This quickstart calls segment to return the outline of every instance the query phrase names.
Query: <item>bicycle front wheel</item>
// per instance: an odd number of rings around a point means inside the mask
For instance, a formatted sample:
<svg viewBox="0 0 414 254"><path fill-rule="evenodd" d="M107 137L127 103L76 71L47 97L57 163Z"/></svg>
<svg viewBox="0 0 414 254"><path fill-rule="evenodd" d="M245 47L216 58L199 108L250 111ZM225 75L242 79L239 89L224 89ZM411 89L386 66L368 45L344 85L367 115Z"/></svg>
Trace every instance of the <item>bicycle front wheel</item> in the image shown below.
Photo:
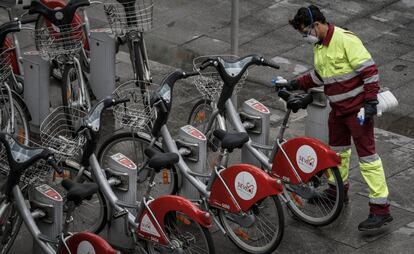
<svg viewBox="0 0 414 254"><path fill-rule="evenodd" d="M13 93L11 98L9 96L6 90L2 89L0 95L0 130L7 133L12 134L20 143L24 144L28 144L30 132L28 121L28 114L26 111L26 106L23 104L24 102L13 96L18 96ZM12 112L11 107L13 107L14 116L12 116ZM12 101L10 104L10 98Z"/></svg>
<svg viewBox="0 0 414 254"><path fill-rule="evenodd" d="M98 192L94 194L88 199L83 200L81 204L75 208L72 214L73 220L70 225L69 232L78 232L87 231L99 234L105 226L107 217L107 204L103 194L99 189ZM90 172L85 170L81 175L79 170L65 165L61 167L63 171L63 177L60 175L54 174L52 183L50 185L60 193L65 201L67 192L61 185L61 181L64 179L70 179L79 183L88 183L93 182ZM64 213L68 208L64 206Z"/></svg>
<svg viewBox="0 0 414 254"><path fill-rule="evenodd" d="M286 184L285 187L285 195L290 202L286 203L295 216L306 223L315 226L324 226L333 222L340 214L343 207L344 199L344 189L342 180L338 168L333 168L320 171L320 172L311 178L309 182L299 186Z"/></svg>
<svg viewBox="0 0 414 254"><path fill-rule="evenodd" d="M150 139L140 134L125 132L116 134L104 141L98 152L98 160L102 168L107 168L110 164L111 156L118 153L121 153L133 161L138 167L145 159L144 149L151 143ZM177 190L177 182L178 182L176 170L174 167L164 169L158 174L155 177L154 182L156 183L151 192L151 196L155 198L164 195L175 194ZM141 200L147 188L149 180L147 176L148 170L146 169L138 173L137 195L137 199ZM163 152L163 149L157 145L152 146L158 151Z"/></svg>
<svg viewBox="0 0 414 254"><path fill-rule="evenodd" d="M229 213L223 210L219 210L219 218L230 239L237 247L246 252L258 254L261 253L271 253L278 247L283 236L284 228L284 220L283 209L279 199L277 196L269 196L255 204L247 211L245 216Z"/></svg>
<svg viewBox="0 0 414 254"><path fill-rule="evenodd" d="M176 212L172 212L166 215L165 224L166 232L167 236L172 243L177 247L178 251L173 253L197 253L214 254L215 250L212 238L210 233L208 229L202 226L197 222L190 217L182 213ZM158 245L153 242L147 241L147 249L148 253L163 253L170 252L170 250L163 246Z"/></svg>

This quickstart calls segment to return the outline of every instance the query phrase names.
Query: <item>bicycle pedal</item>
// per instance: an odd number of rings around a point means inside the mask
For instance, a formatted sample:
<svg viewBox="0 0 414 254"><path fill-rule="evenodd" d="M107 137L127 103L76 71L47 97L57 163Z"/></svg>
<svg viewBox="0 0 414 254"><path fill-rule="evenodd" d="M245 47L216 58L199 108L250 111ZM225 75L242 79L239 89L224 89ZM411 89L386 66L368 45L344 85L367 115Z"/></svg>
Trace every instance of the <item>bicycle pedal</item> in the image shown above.
<svg viewBox="0 0 414 254"><path fill-rule="evenodd" d="M123 211L116 212L113 214L113 218L116 219L117 219L124 216L128 214L128 211L127 210L123 210Z"/></svg>

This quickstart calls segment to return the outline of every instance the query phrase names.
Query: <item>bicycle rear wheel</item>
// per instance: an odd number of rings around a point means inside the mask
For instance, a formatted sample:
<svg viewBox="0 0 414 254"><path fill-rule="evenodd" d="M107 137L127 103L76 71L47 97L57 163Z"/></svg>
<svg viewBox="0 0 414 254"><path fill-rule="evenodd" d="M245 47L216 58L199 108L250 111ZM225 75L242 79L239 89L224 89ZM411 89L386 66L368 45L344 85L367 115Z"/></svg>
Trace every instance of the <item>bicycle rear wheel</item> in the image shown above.
<svg viewBox="0 0 414 254"><path fill-rule="evenodd" d="M334 168L321 171L311 178L309 182L302 185L293 185L285 184L285 196L290 200L287 204L291 211L301 220L311 225L318 226L323 226L332 223L340 214L343 207L344 199L344 189L342 180L338 168ZM328 178L334 179L329 181Z"/></svg>
<svg viewBox="0 0 414 254"><path fill-rule="evenodd" d="M125 132L116 134L104 141L98 152L98 161L102 168L106 168L110 166L109 162L111 156L117 153L122 153L134 162L138 167L145 159L144 150L150 143L150 139L136 133ZM164 169L158 174L155 177L154 182L156 183L151 192L152 197L156 198L162 195L175 194L177 190L178 179L176 169L173 167ZM146 177L147 170L145 169L138 174L138 178L137 191L137 199L141 200L145 192L148 185L148 177ZM161 152L164 150L157 145L154 145L154 148Z"/></svg>
<svg viewBox="0 0 414 254"><path fill-rule="evenodd" d="M177 251L177 253L197 253L214 254L215 252L214 244L210 233L208 229L202 226L197 222L183 213L176 212L172 212L166 215L165 223L166 233L168 237L175 246L180 247L180 251ZM162 246L158 245L152 242L148 241L147 246L148 253L167 253L170 251L168 249Z"/></svg>
<svg viewBox="0 0 414 254"><path fill-rule="evenodd" d="M283 236L284 228L284 220L283 209L279 199L277 196L269 196L255 204L246 212L248 216L244 217L238 215L229 213L223 210L219 210L219 217L222 224L227 233L227 235L234 244L242 250L249 253L271 253L278 247Z"/></svg>

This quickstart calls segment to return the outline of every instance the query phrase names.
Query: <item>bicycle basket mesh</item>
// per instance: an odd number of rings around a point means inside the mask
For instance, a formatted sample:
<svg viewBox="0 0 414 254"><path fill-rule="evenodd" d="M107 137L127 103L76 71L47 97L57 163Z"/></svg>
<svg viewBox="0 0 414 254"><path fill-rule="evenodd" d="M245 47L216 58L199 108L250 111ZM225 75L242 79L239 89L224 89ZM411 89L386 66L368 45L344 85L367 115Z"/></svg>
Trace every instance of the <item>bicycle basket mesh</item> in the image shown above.
<svg viewBox="0 0 414 254"><path fill-rule="evenodd" d="M83 25L75 24L56 26L51 24L47 24L47 25L34 31L34 36L36 47L37 49L44 58L54 59L55 58L62 55L71 55L77 53L81 49L84 36Z"/></svg>
<svg viewBox="0 0 414 254"><path fill-rule="evenodd" d="M221 93L223 85L224 84L219 74L215 68L210 66L203 70L199 70L199 66L207 60L213 58L219 57L225 60L234 60L240 58L232 55L219 55L221 56L213 55L207 56L201 56L193 59L193 67L194 71L198 71L201 75L193 77L194 83L197 89L201 94L202 96L210 99L214 101L218 99ZM234 88L233 95L237 94L241 89L247 77L248 73L247 70L241 78Z"/></svg>
<svg viewBox="0 0 414 254"><path fill-rule="evenodd" d="M12 71L11 63L10 52L7 50L6 50L0 53L0 83L2 83L5 81L9 78Z"/></svg>
<svg viewBox="0 0 414 254"><path fill-rule="evenodd" d="M106 14L108 21L113 32L118 35L124 35L130 32L134 31L143 32L151 30L153 25L153 9L154 5L153 0L104 0L104 10Z"/></svg>
<svg viewBox="0 0 414 254"><path fill-rule="evenodd" d="M55 158L58 162L65 159L79 156L84 144L86 143L86 137L76 132L80 127L84 117L86 116L86 112L76 109L62 106L57 108L47 116L40 126L40 136L42 145L50 150L55 154Z"/></svg>
<svg viewBox="0 0 414 254"><path fill-rule="evenodd" d="M31 185L37 185L42 183L46 183L50 182L53 175L52 172L53 168L47 164L45 160L41 159L36 162L24 171L25 172L21 175L19 184L22 185L28 184ZM0 142L0 174L7 176L10 171L6 150L3 144ZM36 147L41 148L41 146L35 142L31 140L26 140L26 146L32 147ZM26 138L22 137L17 137L18 142L24 142Z"/></svg>
<svg viewBox="0 0 414 254"><path fill-rule="evenodd" d="M158 86L148 82L131 80L121 85L113 92L114 98L119 99L129 99L129 102L119 104L113 107L113 113L117 122L123 127L128 128L135 130L148 130L151 126L156 116L156 110L150 106L150 100L151 92Z"/></svg>

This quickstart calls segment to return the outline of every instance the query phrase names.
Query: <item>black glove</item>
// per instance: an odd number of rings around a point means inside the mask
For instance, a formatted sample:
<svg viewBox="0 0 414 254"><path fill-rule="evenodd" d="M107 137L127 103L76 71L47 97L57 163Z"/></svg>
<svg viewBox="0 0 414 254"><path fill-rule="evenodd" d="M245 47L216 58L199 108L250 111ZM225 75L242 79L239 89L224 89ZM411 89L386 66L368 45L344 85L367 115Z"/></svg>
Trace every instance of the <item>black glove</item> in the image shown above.
<svg viewBox="0 0 414 254"><path fill-rule="evenodd" d="M377 104L379 103L378 100L374 99L373 100L369 100L365 101L364 106L365 114L365 118L366 120L371 119L377 114Z"/></svg>
<svg viewBox="0 0 414 254"><path fill-rule="evenodd" d="M299 83L297 79L292 79L294 80L291 80L287 83L286 88L289 91L299 90L300 88L300 87Z"/></svg>

